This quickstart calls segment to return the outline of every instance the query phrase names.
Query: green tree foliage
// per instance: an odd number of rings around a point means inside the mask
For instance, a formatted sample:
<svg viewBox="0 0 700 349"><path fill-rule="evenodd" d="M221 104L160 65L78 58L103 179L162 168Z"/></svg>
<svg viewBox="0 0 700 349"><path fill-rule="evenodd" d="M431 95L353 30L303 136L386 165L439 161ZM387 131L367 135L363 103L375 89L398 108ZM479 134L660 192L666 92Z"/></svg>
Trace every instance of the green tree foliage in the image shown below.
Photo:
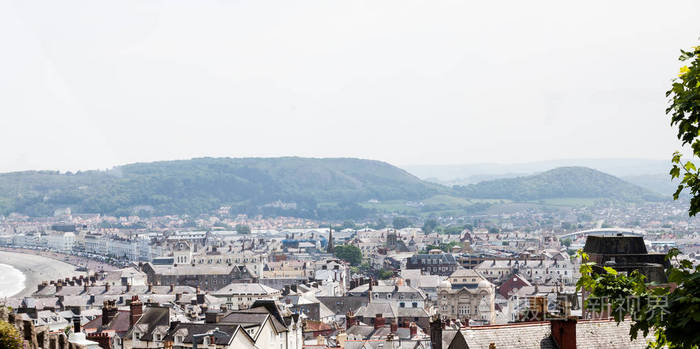
<svg viewBox="0 0 700 349"><path fill-rule="evenodd" d="M452 225L444 228L443 232L447 234L454 235L460 234L467 228L464 226L456 225Z"/></svg>
<svg viewBox="0 0 700 349"><path fill-rule="evenodd" d="M16 328L9 323L4 321L0 320L0 348L15 349L23 349L23 341L19 333Z"/></svg>
<svg viewBox="0 0 700 349"><path fill-rule="evenodd" d="M438 227L438 223L437 220L433 219L429 219L425 221L423 226L422 228L423 232L427 234L431 233Z"/></svg>
<svg viewBox="0 0 700 349"><path fill-rule="evenodd" d="M567 247L567 248L571 246L572 242L572 240L570 238L566 238L562 240L561 243L563 246Z"/></svg>
<svg viewBox="0 0 700 349"><path fill-rule="evenodd" d="M387 225L385 221L380 218L375 223L370 225L370 228L373 229L377 230L385 228Z"/></svg>
<svg viewBox="0 0 700 349"><path fill-rule="evenodd" d="M357 227L355 223L351 220L345 220L341 226L339 228L340 230L349 229L357 229Z"/></svg>
<svg viewBox="0 0 700 349"><path fill-rule="evenodd" d="M649 345L653 348L699 348L700 338L697 334L700 324L700 265L694 267L691 261L677 259L667 271L668 281L673 285L659 285L647 282L646 277L636 270L628 275L620 274L613 268L603 266L605 273L594 273L594 263L590 262L587 255L579 249L578 254L583 262L580 268L581 276L577 283L577 290L586 289L591 293L586 302L586 307L591 311L600 312L607 303L611 304L612 314L617 322L623 321L628 315L633 323L630 330L630 336L633 340L641 332L645 337L650 332L654 333L655 341ZM667 256L667 260L677 258L678 250L673 248Z"/></svg>
<svg viewBox="0 0 700 349"><path fill-rule="evenodd" d="M408 218L404 217L395 217L392 222L392 224L393 228L398 230L401 229L409 227L412 225L410 220Z"/></svg>
<svg viewBox="0 0 700 349"><path fill-rule="evenodd" d="M673 262L666 272L669 285L657 285L648 282L645 277L637 271L624 275L609 267L604 267L604 273L594 273L593 263L589 262L586 254L579 250L583 262L580 268L581 275L576 288L589 290L594 297L607 299L613 310L613 315L618 322L630 314L633 323L630 332L631 338L636 338L639 331L645 335L653 331L655 340L649 345L654 348L700 348L700 335L696 332L700 326L700 265L694 267L689 260L678 260L679 250L671 249L666 259ZM694 156L700 156L700 62L700 46L696 46L690 51L681 50L680 60L687 63L680 71L666 95L670 100L670 105L665 112L671 116L671 125L678 127L678 139L692 148ZM684 162L680 153L676 151L672 158L671 178L682 180L673 196L677 200L681 192L687 188L690 195L689 215L694 217L700 210L700 178L698 170L691 161ZM653 310L659 304L663 305L661 309ZM587 306L594 308L588 299Z"/></svg>
<svg viewBox="0 0 700 349"><path fill-rule="evenodd" d="M15 212L36 216L52 215L55 209L70 207L74 213L98 213L114 215L131 215L136 213L163 214L196 214L212 212L222 206L231 206L234 213L292 216L319 219L361 219L374 212L357 204L371 199L386 200L420 200L450 190L445 187L423 181L400 169L383 162L357 159L315 159L314 158L201 158L189 160L131 164L104 171L89 171L73 173L61 173L54 171L31 171L0 174L0 216ZM279 202L296 205L274 205Z"/></svg>
<svg viewBox="0 0 700 349"><path fill-rule="evenodd" d="M390 270L385 269L381 269L378 273L377 276L379 279L384 280L392 278L394 276L394 272Z"/></svg>
<svg viewBox="0 0 700 349"><path fill-rule="evenodd" d="M360 249L356 246L352 245L338 245L334 247L334 253L336 257L341 259L347 262L352 266L357 266L361 264L362 260L362 253Z"/></svg>
<svg viewBox="0 0 700 349"><path fill-rule="evenodd" d="M236 232L239 234L250 234L251 232L251 228L247 225L241 224L237 224L235 227Z"/></svg>
<svg viewBox="0 0 700 349"><path fill-rule="evenodd" d="M694 156L700 156L700 140L698 136L700 132L700 45L689 51L681 50L680 60L686 63L680 70L678 77L673 82L672 87L666 94L670 99L670 105L665 112L671 116L671 125L678 127L677 137L681 141L683 146L690 145ZM689 215L693 216L700 211L700 172L691 161L683 161L680 152L675 152L672 158L673 165L670 174L673 179L680 177L681 181L674 195L674 199L678 199L679 195L684 189L688 189L691 197L690 202Z"/></svg>

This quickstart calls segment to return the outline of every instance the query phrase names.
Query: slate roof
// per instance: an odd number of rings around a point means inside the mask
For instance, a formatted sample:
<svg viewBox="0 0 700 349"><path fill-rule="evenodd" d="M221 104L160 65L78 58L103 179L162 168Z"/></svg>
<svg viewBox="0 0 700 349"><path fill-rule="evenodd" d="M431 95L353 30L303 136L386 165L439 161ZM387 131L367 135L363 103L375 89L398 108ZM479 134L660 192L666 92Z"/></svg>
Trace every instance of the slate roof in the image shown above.
<svg viewBox="0 0 700 349"><path fill-rule="evenodd" d="M287 331L287 327L274 316L264 307L255 307L255 308L233 311L223 316L219 323L240 325L244 327L262 325L267 318L269 318L278 333Z"/></svg>
<svg viewBox="0 0 700 349"><path fill-rule="evenodd" d="M442 332L443 348L452 349L488 349L491 343L495 344L496 348L531 348L558 349L557 345L551 336L551 322L530 322L502 325L468 327L457 330L448 328ZM629 334L631 323L627 321L622 322L618 325L614 320L584 320L576 323L576 343L578 348L604 348L621 349L625 348L640 349L647 347L647 339L641 335L634 341L630 341ZM653 334L649 334L648 340L652 338Z"/></svg>
<svg viewBox="0 0 700 349"><path fill-rule="evenodd" d="M640 349L647 348L646 340L640 332L636 340L630 342L629 333L631 325L630 321L626 321L622 322L618 325L615 321L601 320L603 321L578 321L576 329L576 334L577 346L580 348L629 348L633 349L638 348ZM648 339L653 339L653 333L650 333Z"/></svg>
<svg viewBox="0 0 700 349"><path fill-rule="evenodd" d="M157 327L168 329L170 322L170 309L166 307L148 307L143 314L135 324L133 328L125 336L130 337L135 327L145 334L140 338L145 341L153 341L153 332Z"/></svg>
<svg viewBox="0 0 700 349"><path fill-rule="evenodd" d="M193 334L199 334L206 333L217 328L222 332L226 333L226 335L219 333L215 333L215 343L218 345L228 345L231 340L231 338L239 328L239 325L228 325L216 323L180 323L168 332L164 339L166 341L174 341L174 336L180 333L184 333L183 343L193 343ZM197 343L202 345L204 338L198 338Z"/></svg>
<svg viewBox="0 0 700 349"><path fill-rule="evenodd" d="M246 295L268 295L280 292L280 291L271 287L264 285L260 283L232 283L212 293L215 295L230 295L234 294L237 295L241 294Z"/></svg>
<svg viewBox="0 0 700 349"><path fill-rule="evenodd" d="M89 329L95 329L97 333L104 331L113 331L119 334L121 333L125 333L129 330L130 326L130 311L122 311L120 310L115 317L110 323L105 326L102 325L102 315L98 316L94 319L83 326L86 330Z"/></svg>
<svg viewBox="0 0 700 349"><path fill-rule="evenodd" d="M416 254L409 258L409 262L413 264L420 263L429 264L423 261L430 260L439 259L441 264L457 264L457 262L452 254L443 253L441 254Z"/></svg>
<svg viewBox="0 0 700 349"><path fill-rule="evenodd" d="M491 343L495 344L495 348L508 348L557 349L556 343L551 338L551 327L549 322L538 322L534 323L512 324L501 326L493 326L471 327L459 330L447 330L443 331L443 348L452 349L488 349Z"/></svg>
<svg viewBox="0 0 700 349"><path fill-rule="evenodd" d="M377 314L381 314L385 318L391 319L401 317L430 317L424 308L413 308L409 307L403 308L397 306L396 303L390 302L372 302L364 306L360 307L357 311L356 316L361 316L365 318L374 318Z"/></svg>
<svg viewBox="0 0 700 349"><path fill-rule="evenodd" d="M369 303L368 297L364 296L348 296L344 297L334 296L317 296L316 298L333 312L339 315L343 315L350 311L354 312L359 308Z"/></svg>

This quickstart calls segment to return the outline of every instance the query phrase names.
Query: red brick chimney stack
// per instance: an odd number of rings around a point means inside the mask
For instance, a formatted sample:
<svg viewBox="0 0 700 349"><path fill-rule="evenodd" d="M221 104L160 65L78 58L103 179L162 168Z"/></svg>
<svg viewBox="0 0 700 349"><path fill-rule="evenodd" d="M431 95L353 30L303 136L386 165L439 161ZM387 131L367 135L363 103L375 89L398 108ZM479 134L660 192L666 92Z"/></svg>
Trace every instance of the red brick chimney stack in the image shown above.
<svg viewBox="0 0 700 349"><path fill-rule="evenodd" d="M374 324L374 328L377 329L383 327L385 324L385 317L384 319L381 313L377 313L375 319Z"/></svg>
<svg viewBox="0 0 700 349"><path fill-rule="evenodd" d="M576 328L577 320L574 318L569 318L567 319L561 319L551 320L551 333L559 349L576 349L577 344L576 337Z"/></svg>
<svg viewBox="0 0 700 349"><path fill-rule="evenodd" d="M139 320L143 313L143 310L142 303L139 299L137 295L133 295L130 305L130 327L133 327L135 323Z"/></svg>

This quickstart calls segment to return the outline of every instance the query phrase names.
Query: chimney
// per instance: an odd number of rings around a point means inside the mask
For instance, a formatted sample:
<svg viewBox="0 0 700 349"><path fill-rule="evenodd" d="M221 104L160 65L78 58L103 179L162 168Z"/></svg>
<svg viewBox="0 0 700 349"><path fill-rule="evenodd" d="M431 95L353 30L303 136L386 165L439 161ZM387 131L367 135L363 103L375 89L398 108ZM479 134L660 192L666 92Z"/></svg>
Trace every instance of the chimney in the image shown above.
<svg viewBox="0 0 700 349"><path fill-rule="evenodd" d="M210 311L205 313L205 323L218 323L221 319L223 317L223 313L215 311Z"/></svg>
<svg viewBox="0 0 700 349"><path fill-rule="evenodd" d="M74 333L78 333L81 332L81 320L80 316L75 315L72 317L73 327Z"/></svg>
<svg viewBox="0 0 700 349"><path fill-rule="evenodd" d="M107 300L103 302L102 315L102 325L105 326L109 325L110 322L115 318L118 313L118 310L115 304L115 300Z"/></svg>
<svg viewBox="0 0 700 349"><path fill-rule="evenodd" d="M442 335L443 325L441 320L439 316L436 316L435 319L430 322L430 334L432 349L442 349Z"/></svg>
<svg viewBox="0 0 700 349"><path fill-rule="evenodd" d="M175 296L175 302L179 302L181 300L182 294L180 293L176 293Z"/></svg>
<svg viewBox="0 0 700 349"><path fill-rule="evenodd" d="M130 307L130 327L133 327L135 324L141 317L143 313L142 303L139 299L137 295L134 295L131 300Z"/></svg>
<svg viewBox="0 0 700 349"><path fill-rule="evenodd" d="M576 328L577 320L574 318L570 318L566 319L559 319L551 320L551 333L559 349L575 349L577 344L576 341Z"/></svg>
<svg viewBox="0 0 700 349"><path fill-rule="evenodd" d="M110 286L108 282L106 283L105 284L105 291L104 291L105 293L109 292Z"/></svg>
<svg viewBox="0 0 700 349"><path fill-rule="evenodd" d="M381 313L377 313L379 314L376 314L374 322L374 328L377 329L383 327L385 324L385 317L384 319Z"/></svg>
<svg viewBox="0 0 700 349"><path fill-rule="evenodd" d="M356 324L356 319L352 311L348 311L346 314L346 329L348 329Z"/></svg>
<svg viewBox="0 0 700 349"><path fill-rule="evenodd" d="M390 329L391 333L396 334L398 330L398 322L397 324L396 320L393 320L390 325Z"/></svg>
<svg viewBox="0 0 700 349"><path fill-rule="evenodd" d="M410 334L411 338L414 338L417 334L417 329L418 329L417 325L413 322L411 322L409 326ZM442 341L442 339L439 340Z"/></svg>
<svg viewBox="0 0 700 349"><path fill-rule="evenodd" d="M131 291L131 285L132 284L128 283L126 285L126 290L125 292L127 293Z"/></svg>
<svg viewBox="0 0 700 349"><path fill-rule="evenodd" d="M171 293L174 292L174 284L171 283L170 286L169 292Z"/></svg>
<svg viewBox="0 0 700 349"><path fill-rule="evenodd" d="M147 293L152 293L152 285L153 287L152 283L148 283Z"/></svg>

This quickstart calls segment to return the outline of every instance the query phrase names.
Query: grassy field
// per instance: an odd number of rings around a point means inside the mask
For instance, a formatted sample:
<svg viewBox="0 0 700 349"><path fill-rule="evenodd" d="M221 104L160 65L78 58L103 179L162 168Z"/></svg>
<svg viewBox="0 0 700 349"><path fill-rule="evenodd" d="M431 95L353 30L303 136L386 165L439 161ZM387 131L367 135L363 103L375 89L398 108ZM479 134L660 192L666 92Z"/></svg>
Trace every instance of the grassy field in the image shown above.
<svg viewBox="0 0 700 349"><path fill-rule="evenodd" d="M472 206L479 204L495 204L508 203L510 200L478 199L468 199L446 195L437 195L418 202L412 202L401 200L384 201L376 203L365 202L360 204L364 207L374 209L380 212L407 215L416 215L421 216L434 215L460 215L464 214L466 210L473 209Z"/></svg>
<svg viewBox="0 0 700 349"><path fill-rule="evenodd" d="M585 206L590 206L594 205L597 201L602 200L599 198L558 198L554 199L548 199L540 200L534 203L540 203L545 205L558 206L578 207Z"/></svg>

